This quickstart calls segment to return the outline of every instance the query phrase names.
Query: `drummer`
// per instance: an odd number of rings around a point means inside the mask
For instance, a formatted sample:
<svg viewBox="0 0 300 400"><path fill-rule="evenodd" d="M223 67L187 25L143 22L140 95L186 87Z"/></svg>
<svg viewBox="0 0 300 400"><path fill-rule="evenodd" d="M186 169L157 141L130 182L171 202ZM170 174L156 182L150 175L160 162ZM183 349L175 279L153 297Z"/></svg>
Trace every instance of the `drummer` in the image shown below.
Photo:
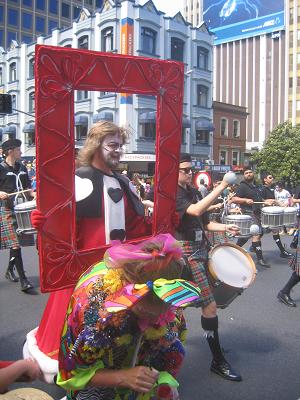
<svg viewBox="0 0 300 400"><path fill-rule="evenodd" d="M22 291L26 292L34 287L27 278L24 271L19 238L16 231L16 224L15 215L13 209L15 196L11 196L10 194L28 189L30 189L26 194L30 197L34 198L35 194L31 189L31 184L26 167L21 163L21 141L17 139L10 139L2 143L2 152L4 160L0 164L0 213L1 217L0 221L1 235L0 249L10 249L10 253L8 267L5 274L5 278L12 282L16 282L20 281ZM15 275L14 268L16 268L19 278Z"/></svg>
<svg viewBox="0 0 300 400"><path fill-rule="evenodd" d="M268 199L264 200L261 192L261 188L254 183L254 172L250 166L246 166L243 171L244 180L242 180L237 188L235 196L234 196L231 201L239 205L243 213L246 214L251 215L254 223L258 225L261 229L261 205L256 203L264 203L267 205L273 205L273 199ZM262 230L259 234L252 236L252 247L256 254L259 265L266 268L271 266L264 260L262 251L261 242ZM237 245L242 247L248 240L248 238L238 238Z"/></svg>
<svg viewBox="0 0 300 400"><path fill-rule="evenodd" d="M261 188L261 190L262 196L264 200L270 199L274 200L272 204L277 205L283 205L280 203L276 202L275 198L274 189L272 188L273 180L274 182L274 178L271 173L265 172L261 174L261 176L263 184ZM280 257L284 258L288 258L292 257L292 254L287 251L286 250L283 245L281 241L279 233L279 229L272 229L273 237L274 240L280 251Z"/></svg>
<svg viewBox="0 0 300 400"><path fill-rule="evenodd" d="M242 381L241 375L234 370L224 357L219 341L217 307L208 280L206 269L208 258L208 242L204 230L222 232L229 232L235 234L239 232L239 228L234 224L227 225L216 222L209 221L207 210L231 182L227 182L228 176L225 176L222 182L209 193L203 200L199 191L192 187L192 164L191 156L184 152L180 157L179 172L176 205L176 209L180 216L180 222L175 233L176 239L180 241L183 247L184 254L188 260L188 266L193 279L198 285L201 290L202 299L199 305L202 310L201 324L211 351L213 359L211 365L211 371L226 379L234 381Z"/></svg>

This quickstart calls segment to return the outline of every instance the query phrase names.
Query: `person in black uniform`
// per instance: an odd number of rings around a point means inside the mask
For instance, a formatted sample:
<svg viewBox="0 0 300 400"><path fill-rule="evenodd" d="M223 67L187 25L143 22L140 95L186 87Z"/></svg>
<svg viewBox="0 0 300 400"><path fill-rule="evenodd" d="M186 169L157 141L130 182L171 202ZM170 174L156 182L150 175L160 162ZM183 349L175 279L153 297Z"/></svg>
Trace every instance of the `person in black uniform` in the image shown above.
<svg viewBox="0 0 300 400"><path fill-rule="evenodd" d="M265 200L269 199L274 201L273 203L275 206L276 202L274 192L272 186L274 178L271 173L264 172L261 176L263 183L261 187L262 198ZM292 257L292 254L287 251L286 250L283 245L280 238L279 231L280 230L272 229L273 237L274 240L280 251L280 257L284 258L288 258Z"/></svg>
<svg viewBox="0 0 300 400"><path fill-rule="evenodd" d="M261 209L260 204L254 204L254 202L263 202L267 205L272 205L273 200L264 200L262 196L262 192L260 187L254 183L254 173L251 167L245 167L243 173L245 179L241 182L236 191L236 195L232 198L232 202L239 205L243 213L251 215L253 219L255 224L261 226ZM261 234L257 234L252 236L252 247L256 254L259 265L268 268L271 266L263 259L261 243ZM239 238L236 244L242 247L248 240L248 238Z"/></svg>
<svg viewBox="0 0 300 400"><path fill-rule="evenodd" d="M180 221L175 233L176 239L180 241L187 262L188 272L192 275L191 279L198 285L201 290L201 300L198 304L202 310L201 325L205 332L205 336L209 345L213 358L211 365L211 371L226 379L234 381L242 381L241 375L235 372L224 356L219 341L217 307L213 294L210 287L206 270L208 259L209 244L205 234L205 230L236 234L240 231L236 225L230 224L227 225L212 221L209 221L207 210L224 190L231 182L227 182L225 178L216 188L203 199L200 192L195 188L192 187L192 167L191 156L185 153L180 156L179 172L176 205L176 211L179 213Z"/></svg>
<svg viewBox="0 0 300 400"><path fill-rule="evenodd" d="M22 292L26 292L34 287L27 278L24 271L19 238L16 231L17 227L13 208L15 196L10 196L8 194L31 188L31 184L26 167L20 162L21 156L21 141L17 139L10 139L2 143L2 149L4 161L0 162L0 222L1 234L0 249L10 249L10 253L8 267L5 274L6 279L16 283L20 280ZM14 267L16 268L19 278L14 274ZM32 190L30 193L32 197L36 196Z"/></svg>

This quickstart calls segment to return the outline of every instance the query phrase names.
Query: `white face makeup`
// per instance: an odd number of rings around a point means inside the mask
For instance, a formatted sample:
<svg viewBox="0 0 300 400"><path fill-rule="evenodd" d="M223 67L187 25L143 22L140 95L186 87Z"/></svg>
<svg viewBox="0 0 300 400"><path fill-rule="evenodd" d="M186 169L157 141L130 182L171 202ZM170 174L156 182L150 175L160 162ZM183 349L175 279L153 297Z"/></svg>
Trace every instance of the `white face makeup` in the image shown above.
<svg viewBox="0 0 300 400"><path fill-rule="evenodd" d="M101 145L100 148L101 155L104 162L109 168L113 169L117 167L119 163L122 152L124 151L123 146L124 146L122 138L119 133L118 133L111 135L107 135L103 140Z"/></svg>

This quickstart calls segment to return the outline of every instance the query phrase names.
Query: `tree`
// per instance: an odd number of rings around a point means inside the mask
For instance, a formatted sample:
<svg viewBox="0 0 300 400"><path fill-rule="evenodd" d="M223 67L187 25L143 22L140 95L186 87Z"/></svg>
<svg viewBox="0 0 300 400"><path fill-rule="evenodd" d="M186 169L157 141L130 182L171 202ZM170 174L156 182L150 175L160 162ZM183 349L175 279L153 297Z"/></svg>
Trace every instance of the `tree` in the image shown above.
<svg viewBox="0 0 300 400"><path fill-rule="evenodd" d="M300 126L292 126L292 124L288 122L284 122L276 127L270 134L266 140L261 150L252 156L252 162L257 163L257 171L260 172L266 171L274 175L276 179L284 181L294 185L300 182Z"/></svg>

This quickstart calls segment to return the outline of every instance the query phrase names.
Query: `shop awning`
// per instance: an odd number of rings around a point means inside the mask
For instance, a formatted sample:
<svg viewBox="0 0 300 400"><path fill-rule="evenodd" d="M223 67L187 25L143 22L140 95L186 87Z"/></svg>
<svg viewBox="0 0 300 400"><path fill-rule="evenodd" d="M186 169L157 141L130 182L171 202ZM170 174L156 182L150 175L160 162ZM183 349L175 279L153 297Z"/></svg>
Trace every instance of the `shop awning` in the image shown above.
<svg viewBox="0 0 300 400"><path fill-rule="evenodd" d="M28 123L24 125L23 130L24 133L34 133L35 131L35 124L33 123Z"/></svg>
<svg viewBox="0 0 300 400"><path fill-rule="evenodd" d="M114 114L112 112L106 111L101 111L93 115L93 123L94 123L98 122L102 120L109 121L114 121Z"/></svg>
<svg viewBox="0 0 300 400"><path fill-rule="evenodd" d="M195 124L196 130L200 130L213 131L215 130L213 123L209 120L204 118L199 118L201 119L197 119Z"/></svg>
<svg viewBox="0 0 300 400"><path fill-rule="evenodd" d="M156 112L154 111L148 111L150 112L141 113L139 117L139 122L142 123L155 123L156 121ZM182 122L182 127L185 128L190 128L191 126L191 122L189 118L185 117L183 117Z"/></svg>
<svg viewBox="0 0 300 400"><path fill-rule="evenodd" d="M16 134L16 126L14 125L10 125L8 126L7 126L3 128L3 132L1 133L6 134Z"/></svg>
<svg viewBox="0 0 300 400"><path fill-rule="evenodd" d="M75 118L75 126L88 126L88 116L86 115L76 115Z"/></svg>
<svg viewBox="0 0 300 400"><path fill-rule="evenodd" d="M139 116L139 122L142 123L155 123L156 121L156 112L154 111L149 111L147 112L141 113Z"/></svg>

